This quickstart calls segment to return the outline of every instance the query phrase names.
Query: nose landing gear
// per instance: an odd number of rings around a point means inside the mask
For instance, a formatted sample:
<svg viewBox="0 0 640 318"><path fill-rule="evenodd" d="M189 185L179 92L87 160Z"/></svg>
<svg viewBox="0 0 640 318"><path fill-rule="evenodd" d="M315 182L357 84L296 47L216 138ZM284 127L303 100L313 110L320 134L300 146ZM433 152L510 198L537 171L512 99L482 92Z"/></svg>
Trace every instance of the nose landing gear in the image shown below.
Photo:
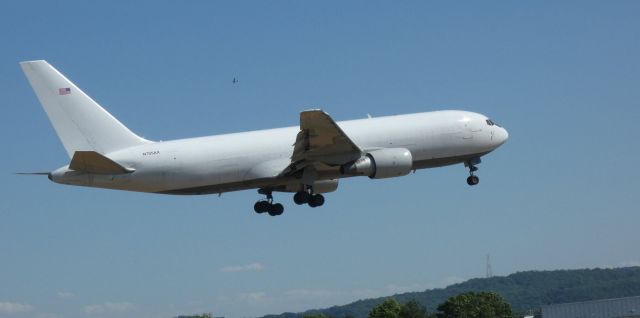
<svg viewBox="0 0 640 318"><path fill-rule="evenodd" d="M467 184L471 186L477 185L479 182L479 177L475 175L470 175L467 179Z"/></svg>
<svg viewBox="0 0 640 318"><path fill-rule="evenodd" d="M479 169L474 165L480 162L479 158L478 160L470 161L466 162L465 164L469 169L469 176L467 179L467 184L471 186L477 185L479 182L479 177L475 175L475 172Z"/></svg>

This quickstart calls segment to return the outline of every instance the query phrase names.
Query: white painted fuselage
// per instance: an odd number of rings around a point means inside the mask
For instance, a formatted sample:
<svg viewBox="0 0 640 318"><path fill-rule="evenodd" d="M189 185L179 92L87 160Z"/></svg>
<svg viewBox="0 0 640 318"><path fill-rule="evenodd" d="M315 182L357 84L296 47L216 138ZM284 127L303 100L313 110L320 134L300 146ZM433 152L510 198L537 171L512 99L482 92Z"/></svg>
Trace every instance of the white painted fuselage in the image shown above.
<svg viewBox="0 0 640 318"><path fill-rule="evenodd" d="M146 192L185 194L206 194L273 186L287 186L294 193L299 182L295 178L287 177L278 180L278 174L289 165L299 126L151 143L124 149L105 155L136 172L114 176L73 172L66 166L51 173L53 181L68 184ZM486 116L472 112L449 110L337 122L343 130L359 147L366 151L384 148L405 148L411 151L414 169L419 169L461 163L491 152L507 140L508 134L504 128L488 124ZM328 169L320 172L321 179L333 179L343 177L337 169Z"/></svg>
<svg viewBox="0 0 640 318"><path fill-rule="evenodd" d="M206 194L251 189L257 189L268 197L266 203L258 201L254 207L256 212L278 215L284 211L282 205L273 203L272 191L295 192L294 202L317 207L325 203L322 194L336 190L340 177L367 176L374 179L404 176L414 170L463 163L469 168L468 185L476 185L480 181L474 173L481 157L496 149L508 139L507 131L483 115L467 111L449 110L336 122L325 112L318 109L301 111L299 126L159 142L149 141L133 133L46 61L21 61L21 67L34 90L71 160L69 164L49 173L49 178L54 182L73 185L144 192L172 194Z"/></svg>

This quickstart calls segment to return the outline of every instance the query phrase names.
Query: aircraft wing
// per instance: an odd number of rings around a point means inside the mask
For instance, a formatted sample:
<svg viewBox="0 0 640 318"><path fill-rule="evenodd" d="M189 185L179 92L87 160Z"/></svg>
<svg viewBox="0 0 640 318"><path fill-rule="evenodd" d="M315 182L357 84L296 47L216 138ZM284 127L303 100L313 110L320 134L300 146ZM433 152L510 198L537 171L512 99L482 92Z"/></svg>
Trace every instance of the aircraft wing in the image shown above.
<svg viewBox="0 0 640 318"><path fill-rule="evenodd" d="M321 110L308 110L300 113L300 130L297 136L292 157L291 156L292 165L300 166L301 163L304 166L317 163L332 166L344 164L357 159L361 157L362 153L360 149L344 132L328 114Z"/></svg>

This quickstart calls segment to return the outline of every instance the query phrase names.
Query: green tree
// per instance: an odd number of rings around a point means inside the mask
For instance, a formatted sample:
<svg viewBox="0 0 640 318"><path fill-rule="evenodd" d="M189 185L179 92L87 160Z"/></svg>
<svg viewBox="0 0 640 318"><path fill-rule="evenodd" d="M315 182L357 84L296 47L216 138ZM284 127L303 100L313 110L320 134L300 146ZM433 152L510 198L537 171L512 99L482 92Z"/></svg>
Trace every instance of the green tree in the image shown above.
<svg viewBox="0 0 640 318"><path fill-rule="evenodd" d="M467 292L450 298L438 306L437 318L511 318L513 315L511 307L501 296L496 293L490 292Z"/></svg>
<svg viewBox="0 0 640 318"><path fill-rule="evenodd" d="M403 305L402 306L398 316L400 318L424 318L428 317L427 313L426 308L422 306L414 299L413 299Z"/></svg>
<svg viewBox="0 0 640 318"><path fill-rule="evenodd" d="M315 313L313 314L308 314L303 316L303 318L329 318L328 316L322 313Z"/></svg>
<svg viewBox="0 0 640 318"><path fill-rule="evenodd" d="M369 314L369 318L398 318L401 310L401 306L394 298L389 298L377 306L373 308Z"/></svg>
<svg viewBox="0 0 640 318"><path fill-rule="evenodd" d="M205 313L201 314L197 314L192 316L188 316L191 318L211 318L213 317L212 313Z"/></svg>

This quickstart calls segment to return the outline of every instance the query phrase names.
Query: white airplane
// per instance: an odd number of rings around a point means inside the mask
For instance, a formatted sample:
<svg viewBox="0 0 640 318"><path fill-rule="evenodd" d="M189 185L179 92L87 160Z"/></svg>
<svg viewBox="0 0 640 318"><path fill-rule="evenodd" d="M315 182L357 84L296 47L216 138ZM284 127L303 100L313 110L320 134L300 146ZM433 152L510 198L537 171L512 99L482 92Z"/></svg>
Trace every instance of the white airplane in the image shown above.
<svg viewBox="0 0 640 318"><path fill-rule="evenodd" d="M323 193L336 191L339 178L361 176L377 179L404 176L415 170L463 163L469 170L468 185L477 185L480 179L475 174L480 158L502 145L508 138L508 132L485 116L477 113L453 110L439 111L336 122L326 113L318 109L307 110L300 113L300 127L289 127L159 142L152 142L136 135L93 100L46 61L22 61L20 65L71 159L69 164L46 174L52 182L81 186L166 194L211 194L250 189L256 189L267 198L256 202L253 209L258 213L267 213L273 216L283 214L283 204L273 202L272 192L291 192L295 203L318 207L324 204Z"/></svg>

